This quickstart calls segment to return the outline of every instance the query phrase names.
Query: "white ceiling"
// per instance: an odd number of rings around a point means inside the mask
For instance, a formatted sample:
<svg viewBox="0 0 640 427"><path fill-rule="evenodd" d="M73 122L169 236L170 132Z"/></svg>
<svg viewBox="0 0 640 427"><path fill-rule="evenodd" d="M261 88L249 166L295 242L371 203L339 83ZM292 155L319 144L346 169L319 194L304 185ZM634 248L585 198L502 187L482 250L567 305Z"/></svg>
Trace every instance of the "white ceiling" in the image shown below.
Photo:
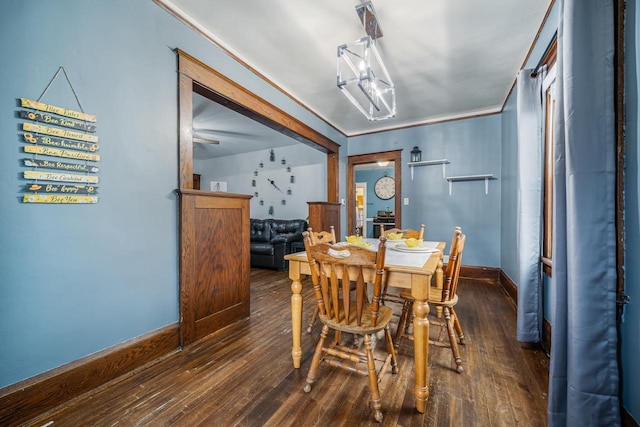
<svg viewBox="0 0 640 427"><path fill-rule="evenodd" d="M201 160L263 150L297 144L298 141L222 105L208 99L196 93L193 93L193 138L200 138L209 141L209 143L194 143L193 159Z"/></svg>
<svg viewBox="0 0 640 427"><path fill-rule="evenodd" d="M366 35L355 9L359 0L240 0L154 0L256 71L312 112L348 136L500 111L520 69L526 58L552 0L372 0L384 36L377 40L377 46L395 84L397 93L397 114L395 118L381 121L368 121L341 93L336 84L336 54L338 45L354 41Z"/></svg>

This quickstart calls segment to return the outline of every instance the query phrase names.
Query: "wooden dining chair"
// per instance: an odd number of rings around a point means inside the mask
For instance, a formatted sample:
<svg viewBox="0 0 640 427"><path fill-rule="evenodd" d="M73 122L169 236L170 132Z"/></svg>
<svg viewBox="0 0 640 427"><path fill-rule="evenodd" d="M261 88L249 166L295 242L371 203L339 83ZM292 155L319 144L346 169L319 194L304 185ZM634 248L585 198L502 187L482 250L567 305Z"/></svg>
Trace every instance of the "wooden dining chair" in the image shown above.
<svg viewBox="0 0 640 427"><path fill-rule="evenodd" d="M381 224L381 231L380 235L384 235L385 237L389 237L389 234L392 233L396 234L401 233L403 238L410 238L423 239L424 235L425 225L421 223L421 226L419 230L408 228L402 229L394 228L385 230L383 224Z"/></svg>
<svg viewBox="0 0 640 427"><path fill-rule="evenodd" d="M453 240L456 238L456 234L459 230L461 233L461 227L457 226L454 228L454 232L452 238L451 245L453 244ZM443 264L445 265L448 263L449 255L447 254L445 254L443 258ZM449 246L450 248L452 247L450 246Z"/></svg>
<svg viewBox="0 0 640 427"><path fill-rule="evenodd" d="M309 263L315 298L319 311L319 318L323 326L311 363L304 387L304 392L309 392L316 379L320 362L364 376L368 376L375 419L381 423L383 419L381 400L378 384L380 380L380 376L390 368L394 375L398 371L395 351L389 327L393 310L380 304L386 247L386 237L381 237L376 251L356 245L337 246L326 243L311 244L310 232L304 232L304 243ZM331 342L327 340L330 330L363 336L364 348L355 349L336 340ZM376 358L372 336L380 331L384 331L387 354L383 359ZM371 302L366 296L368 282L374 283ZM356 282L355 299L351 299L350 282ZM330 386L325 392L332 393Z"/></svg>
<svg viewBox="0 0 640 427"><path fill-rule="evenodd" d="M335 244L337 243L334 226L330 226L330 231L320 231L316 232L310 227L306 230L309 232L310 242L313 245L320 243L328 243ZM319 311L317 306L314 306L314 309L309 321L307 329L307 333L311 333L313 327L316 321L317 316Z"/></svg>
<svg viewBox="0 0 640 427"><path fill-rule="evenodd" d="M430 319L430 324L442 327L437 340L430 340L428 343L443 347L451 348L456 367L456 371L460 374L464 371L460 354L458 343L465 345L465 338L456 312L454 308L458 301L457 289L463 251L466 238L459 227L455 229L450 249L448 262L445 269L442 290L431 286L428 304L433 308L442 308L445 320L438 320ZM411 318L413 311L413 298L410 292L404 291L400 294L404 301L396 335L396 342L404 337L413 338L408 332L407 319ZM449 336L448 344L443 341L445 333Z"/></svg>
<svg viewBox="0 0 640 427"><path fill-rule="evenodd" d="M315 231L310 227L306 230L309 232L309 236L313 245L320 243L329 243L333 244L337 243L335 232L335 227L330 225L330 231Z"/></svg>

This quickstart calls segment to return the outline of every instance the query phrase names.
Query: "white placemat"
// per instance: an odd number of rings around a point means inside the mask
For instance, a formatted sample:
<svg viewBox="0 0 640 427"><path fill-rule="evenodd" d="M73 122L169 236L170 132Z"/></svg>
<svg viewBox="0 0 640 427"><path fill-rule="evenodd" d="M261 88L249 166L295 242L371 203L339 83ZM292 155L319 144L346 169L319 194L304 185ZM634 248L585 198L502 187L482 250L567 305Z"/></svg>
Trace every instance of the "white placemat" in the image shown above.
<svg viewBox="0 0 640 427"><path fill-rule="evenodd" d="M394 250L388 247L390 245L394 245L400 242L399 241L387 240L387 249L385 257L385 265L392 265L414 267L422 267L433 253L433 252L424 253L426 252L403 252ZM424 241L422 245L426 247L436 248L439 242L431 241ZM372 244L372 249L377 250L377 246L379 241L378 239L363 239Z"/></svg>

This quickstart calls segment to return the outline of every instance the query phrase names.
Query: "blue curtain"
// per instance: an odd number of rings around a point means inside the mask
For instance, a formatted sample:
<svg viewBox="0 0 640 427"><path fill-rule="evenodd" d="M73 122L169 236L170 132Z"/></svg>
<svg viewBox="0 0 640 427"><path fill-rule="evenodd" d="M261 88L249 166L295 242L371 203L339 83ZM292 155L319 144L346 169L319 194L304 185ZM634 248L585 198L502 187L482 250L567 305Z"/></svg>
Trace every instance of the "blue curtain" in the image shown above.
<svg viewBox="0 0 640 427"><path fill-rule="evenodd" d="M517 255L518 275L517 279L518 289L517 340L524 342L539 342L541 334L542 307L541 300L540 246L541 226L543 157L542 156L542 89L543 73L539 73L534 77L530 68L519 71L517 79L517 121L518 143L518 182Z"/></svg>
<svg viewBox="0 0 640 427"><path fill-rule="evenodd" d="M549 426L620 426L617 353L616 308L615 161L616 157L614 111L614 6L612 0L559 0L558 58L557 79L558 90L554 161L553 275L551 280L552 330L549 395Z"/></svg>

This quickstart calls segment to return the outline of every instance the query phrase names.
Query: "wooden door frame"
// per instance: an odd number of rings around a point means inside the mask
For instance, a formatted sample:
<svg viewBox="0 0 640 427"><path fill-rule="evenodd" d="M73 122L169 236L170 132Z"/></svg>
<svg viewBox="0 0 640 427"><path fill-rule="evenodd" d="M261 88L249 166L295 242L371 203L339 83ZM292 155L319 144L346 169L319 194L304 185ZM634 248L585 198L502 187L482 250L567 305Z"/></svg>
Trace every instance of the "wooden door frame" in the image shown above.
<svg viewBox="0 0 640 427"><path fill-rule="evenodd" d="M326 153L327 157L327 202L338 202L339 187L339 145L302 122L274 106L183 51L176 49L178 60L179 90L178 102L179 150L179 195L187 192L200 193L204 196L207 192L193 191L193 93L195 92L253 119L296 140ZM189 235L189 217L179 214L180 252L179 288L180 302L180 319L187 319L195 310L194 298L189 298L190 288L194 286L195 269L192 259L193 243ZM187 345L197 338L189 330L189 324L180 320L181 346ZM212 235L212 230L199 230ZM205 228L208 224L201 224Z"/></svg>
<svg viewBox="0 0 640 427"><path fill-rule="evenodd" d="M192 139L193 117L193 104L192 97L195 92L253 119L300 142L327 153L327 202L337 202L339 193L339 145L307 125L256 95L180 49L176 49L178 60L179 86L179 189L193 189L193 148Z"/></svg>
<svg viewBox="0 0 640 427"><path fill-rule="evenodd" d="M394 161L395 197L394 210L395 216L395 227L402 228L401 222L402 212L402 196L401 192L402 184L402 166L401 162L402 158L402 150L394 150L390 151L380 152L348 156L347 179L347 215L348 217L346 234L355 234L355 166L364 164L373 163L380 161ZM366 225L366 217L364 220Z"/></svg>

